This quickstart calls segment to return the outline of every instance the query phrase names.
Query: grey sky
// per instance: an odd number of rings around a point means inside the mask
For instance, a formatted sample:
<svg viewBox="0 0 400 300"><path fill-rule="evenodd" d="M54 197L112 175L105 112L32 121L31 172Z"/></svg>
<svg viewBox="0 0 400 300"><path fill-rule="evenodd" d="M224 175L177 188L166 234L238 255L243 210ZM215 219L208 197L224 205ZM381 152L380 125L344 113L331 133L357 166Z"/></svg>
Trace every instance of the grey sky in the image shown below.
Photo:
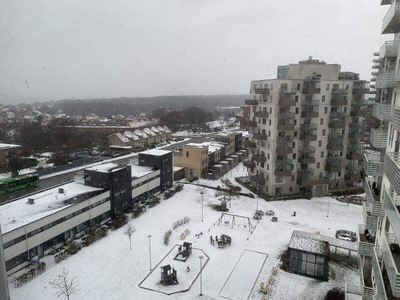
<svg viewBox="0 0 400 300"><path fill-rule="evenodd" d="M0 8L0 103L7 103L20 101L74 98L102 98L126 96L145 96L191 94L247 94L251 80L276 77L276 65L292 63L305 59L310 55L331 63L340 63L343 69L360 73L363 79L370 80L373 52L378 50L385 39L393 39L392 35L380 36L381 21L389 6L379 7L379 0L242 0L120 0L116 1L72 0L5 0Z"/></svg>

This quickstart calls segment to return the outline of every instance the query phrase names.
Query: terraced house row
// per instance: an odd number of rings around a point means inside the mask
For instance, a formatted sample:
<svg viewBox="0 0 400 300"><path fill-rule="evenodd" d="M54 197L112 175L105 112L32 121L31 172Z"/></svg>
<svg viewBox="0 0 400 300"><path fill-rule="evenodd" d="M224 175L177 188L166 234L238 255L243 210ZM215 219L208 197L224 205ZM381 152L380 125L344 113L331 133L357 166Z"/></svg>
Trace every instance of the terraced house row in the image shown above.
<svg viewBox="0 0 400 300"><path fill-rule="evenodd" d="M369 81L361 80L356 72L341 72L340 64L328 64L311 57L307 60L284 66L278 66L277 79L258 80L252 81L250 91L252 99L246 100L246 105L250 105L250 120L246 123L250 133L250 139L245 145L251 149L249 159L245 162L252 184L271 196L284 194L309 193L316 195L326 195L329 189L343 188L361 180L363 147L360 143L365 134L364 109L368 103L364 95L370 92Z"/></svg>

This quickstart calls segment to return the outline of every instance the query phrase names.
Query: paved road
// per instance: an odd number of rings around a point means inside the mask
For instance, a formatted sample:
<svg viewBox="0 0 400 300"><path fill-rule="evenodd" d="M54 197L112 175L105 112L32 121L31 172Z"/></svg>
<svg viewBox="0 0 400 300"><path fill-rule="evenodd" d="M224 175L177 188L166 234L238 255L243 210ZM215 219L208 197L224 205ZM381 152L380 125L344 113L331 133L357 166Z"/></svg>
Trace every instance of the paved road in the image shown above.
<svg viewBox="0 0 400 300"><path fill-rule="evenodd" d="M82 170L91 165L87 165L68 171L47 175L40 178L39 185L38 189L33 189L25 190L5 195L0 196L0 203L17 198L22 197L35 192L35 191L47 189L61 184L67 182L74 180L75 175ZM161 149L173 151L178 148L182 147L182 145L188 143L188 142L199 143L206 141L210 138L207 137L194 137L189 141L184 141L164 147ZM118 158L109 158L102 161L103 162L111 161L117 163L123 164L128 162L132 158L133 154L129 156L125 156ZM95 164L102 163L100 162Z"/></svg>

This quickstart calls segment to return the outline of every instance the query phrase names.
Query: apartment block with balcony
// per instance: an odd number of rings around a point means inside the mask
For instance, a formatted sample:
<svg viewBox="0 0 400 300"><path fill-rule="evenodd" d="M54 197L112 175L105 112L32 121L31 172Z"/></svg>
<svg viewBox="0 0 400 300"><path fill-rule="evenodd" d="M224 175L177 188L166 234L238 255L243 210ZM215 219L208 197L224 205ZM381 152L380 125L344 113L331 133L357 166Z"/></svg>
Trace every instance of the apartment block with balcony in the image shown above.
<svg viewBox="0 0 400 300"><path fill-rule="evenodd" d="M325 195L329 189L345 187L361 180L363 150L359 145L365 134L364 111L367 103L364 99L369 90L369 82L360 80L358 74L351 72L341 72L340 64L330 64L311 58L298 63L278 67L276 79L256 80L251 82L250 97L245 103L251 107L247 126L251 137L246 143L249 147L249 158L246 162L250 180L255 185L260 185L263 191L271 196L306 192L315 195Z"/></svg>
<svg viewBox="0 0 400 300"><path fill-rule="evenodd" d="M399 48L400 28L400 0L380 0L380 5L388 5L388 11L383 20L382 27L382 34L394 34L393 40L388 41L383 44L379 52L374 53L372 77L371 81L375 83L373 92L375 101L372 112L373 117L379 120L375 128L371 128L370 139L372 150L365 151L363 167L366 176L364 180L364 187L367 199L363 206L363 215L364 223L360 225L359 239L359 265L361 277L360 284L363 299L374 299L383 300L400 298L400 161L400 98Z"/></svg>

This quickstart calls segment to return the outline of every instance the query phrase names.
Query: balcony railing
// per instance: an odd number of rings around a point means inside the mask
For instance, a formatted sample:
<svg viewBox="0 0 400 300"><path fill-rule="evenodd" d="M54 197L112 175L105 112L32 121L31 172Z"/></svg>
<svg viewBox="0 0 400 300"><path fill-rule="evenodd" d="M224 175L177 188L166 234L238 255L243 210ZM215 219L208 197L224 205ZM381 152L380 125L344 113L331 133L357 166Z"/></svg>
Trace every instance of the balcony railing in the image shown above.
<svg viewBox="0 0 400 300"><path fill-rule="evenodd" d="M281 141L277 141L276 150L276 154L280 155L284 155L288 154L293 153L293 146L292 142Z"/></svg>
<svg viewBox="0 0 400 300"><path fill-rule="evenodd" d="M258 105L258 100L254 99L246 99L245 102L246 105L250 105L254 106Z"/></svg>
<svg viewBox="0 0 400 300"><path fill-rule="evenodd" d="M358 229L359 227L359 233L358 254L367 256L372 257L373 253L374 243L374 239L371 235L370 237L365 236L365 229L366 229L364 224L359 224Z"/></svg>
<svg viewBox="0 0 400 300"><path fill-rule="evenodd" d="M378 258L375 247L373 250L372 263L372 270L375 278L375 282L377 290L377 299L380 300L387 300L387 298L385 286L383 281L382 272Z"/></svg>
<svg viewBox="0 0 400 300"><path fill-rule="evenodd" d="M255 94L259 94L266 95L270 94L270 89L268 88L255 88L254 91Z"/></svg>
<svg viewBox="0 0 400 300"><path fill-rule="evenodd" d="M261 185L261 186L265 185L266 181L265 177L258 175L252 175L251 177L250 175L250 180L253 185L256 186Z"/></svg>
<svg viewBox="0 0 400 300"><path fill-rule="evenodd" d="M337 97L333 97L330 102L331 106L343 106L348 104L348 101L347 96L343 96L339 95Z"/></svg>
<svg viewBox="0 0 400 300"><path fill-rule="evenodd" d="M300 145L299 150L299 152L304 154L311 153L315 153L316 151L316 150L315 146L309 145Z"/></svg>
<svg viewBox="0 0 400 300"><path fill-rule="evenodd" d="M342 158L336 157L328 157L326 162L325 171L332 173L341 172L342 170L342 162L343 162Z"/></svg>
<svg viewBox="0 0 400 300"><path fill-rule="evenodd" d="M304 164L312 164L316 162L315 157L313 157L313 155L308 154L304 154L302 155L298 158L298 162Z"/></svg>
<svg viewBox="0 0 400 300"><path fill-rule="evenodd" d="M392 40L394 41L388 41L383 44L380 49L380 53L379 57L381 58L388 57L397 57L399 45L399 42L396 40Z"/></svg>
<svg viewBox="0 0 400 300"><path fill-rule="evenodd" d="M282 131L293 131L294 129L294 124L290 122L279 122L277 126L277 130Z"/></svg>
<svg viewBox="0 0 400 300"><path fill-rule="evenodd" d="M370 186L367 178L365 178L364 183L364 190L366 194L368 202L373 203L377 202L380 203L379 200L379 195L375 195L375 193Z"/></svg>
<svg viewBox="0 0 400 300"><path fill-rule="evenodd" d="M248 160L244 160L246 161L243 161L243 165L247 168L253 168L255 167L255 163Z"/></svg>
<svg viewBox="0 0 400 300"><path fill-rule="evenodd" d="M253 160L257 162L266 162L266 156L264 155L256 154L252 156Z"/></svg>
<svg viewBox="0 0 400 300"><path fill-rule="evenodd" d="M397 266L396 262L394 258L394 253L392 253L391 246L392 244L399 245L393 235L387 233L383 236L381 246L382 259L385 265L393 296L397 298L400 297L400 273ZM400 255L396 253L395 255L397 256ZM398 256L397 258L398 261Z"/></svg>
<svg viewBox="0 0 400 300"><path fill-rule="evenodd" d="M254 111L254 116L256 117L263 118L267 118L269 117L269 113L266 111L256 111L255 113Z"/></svg>
<svg viewBox="0 0 400 300"><path fill-rule="evenodd" d="M363 202L363 217L366 230L367 229L371 232L375 233L377 228L377 217L372 215L371 211L372 209L372 207L368 206L372 203L367 202Z"/></svg>
<svg viewBox="0 0 400 300"><path fill-rule="evenodd" d="M317 140L317 136L315 132L316 131L303 131L300 135L300 140L303 141L309 142L310 141L315 141Z"/></svg>
<svg viewBox="0 0 400 300"><path fill-rule="evenodd" d="M382 31L381 29L382 34L396 33L399 32L400 22L400 1L398 0L394 0L391 6L383 19L382 24Z"/></svg>
<svg viewBox="0 0 400 300"><path fill-rule="evenodd" d="M398 207L400 206L400 196L396 196L399 195L387 189L385 189L383 195L383 206L386 216L389 220L391 226L398 240L399 240L400 234L400 216Z"/></svg>
<svg viewBox="0 0 400 300"><path fill-rule="evenodd" d="M361 108L361 109L356 107L352 107L352 108L350 112L350 116L355 117L364 117L366 113L365 114L365 110Z"/></svg>
<svg viewBox="0 0 400 300"><path fill-rule="evenodd" d="M367 176L371 176L378 177L383 175L384 166L384 162L381 158L381 153L379 152L365 152L364 155L363 164L364 170Z"/></svg>
<svg viewBox="0 0 400 300"><path fill-rule="evenodd" d="M395 70L389 70L391 71L386 71L382 73L377 76L376 84L376 88L378 89L395 87L400 85L400 72Z"/></svg>
<svg viewBox="0 0 400 300"><path fill-rule="evenodd" d="M280 177L284 177L291 176L292 172L292 160L290 159L284 158L286 159L276 159L275 164L275 175Z"/></svg>
<svg viewBox="0 0 400 300"><path fill-rule="evenodd" d="M395 129L399 132L400 132L400 109L394 109L393 125Z"/></svg>
<svg viewBox="0 0 400 300"><path fill-rule="evenodd" d="M302 101L302 106L310 106L312 107L319 106L319 102L321 101L318 100L307 99Z"/></svg>
<svg viewBox="0 0 400 300"><path fill-rule="evenodd" d="M374 293L372 288L364 287L366 286L361 286L345 283L345 300L357 299L370 300L376 300L373 294Z"/></svg>
<svg viewBox="0 0 400 300"><path fill-rule="evenodd" d="M381 121L389 121L393 119L394 114L394 110L392 106L388 104L374 103L373 105L373 109L372 114L373 116Z"/></svg>
<svg viewBox="0 0 400 300"><path fill-rule="evenodd" d="M251 148L256 148L256 142L250 141L244 141L244 147Z"/></svg>
<svg viewBox="0 0 400 300"><path fill-rule="evenodd" d="M348 89L343 89L337 88L339 89L332 89L332 95L346 95L350 92L349 91Z"/></svg>
<svg viewBox="0 0 400 300"><path fill-rule="evenodd" d="M400 175L400 154L395 152L388 152L385 154L384 165L384 172L386 176L389 180L391 184L392 188L394 188L397 194L400 194L400 178L399 173Z"/></svg>
<svg viewBox="0 0 400 300"><path fill-rule="evenodd" d="M301 115L302 118L317 118L319 115L318 108L316 107L305 107L302 112Z"/></svg>
<svg viewBox="0 0 400 300"><path fill-rule="evenodd" d="M252 128L256 128L258 124L257 123L256 121L251 121L249 120L245 122L245 126L248 127Z"/></svg>
<svg viewBox="0 0 400 300"><path fill-rule="evenodd" d="M259 133L254 133L253 136L254 139L261 140L266 140L268 139L268 135L267 134Z"/></svg>

